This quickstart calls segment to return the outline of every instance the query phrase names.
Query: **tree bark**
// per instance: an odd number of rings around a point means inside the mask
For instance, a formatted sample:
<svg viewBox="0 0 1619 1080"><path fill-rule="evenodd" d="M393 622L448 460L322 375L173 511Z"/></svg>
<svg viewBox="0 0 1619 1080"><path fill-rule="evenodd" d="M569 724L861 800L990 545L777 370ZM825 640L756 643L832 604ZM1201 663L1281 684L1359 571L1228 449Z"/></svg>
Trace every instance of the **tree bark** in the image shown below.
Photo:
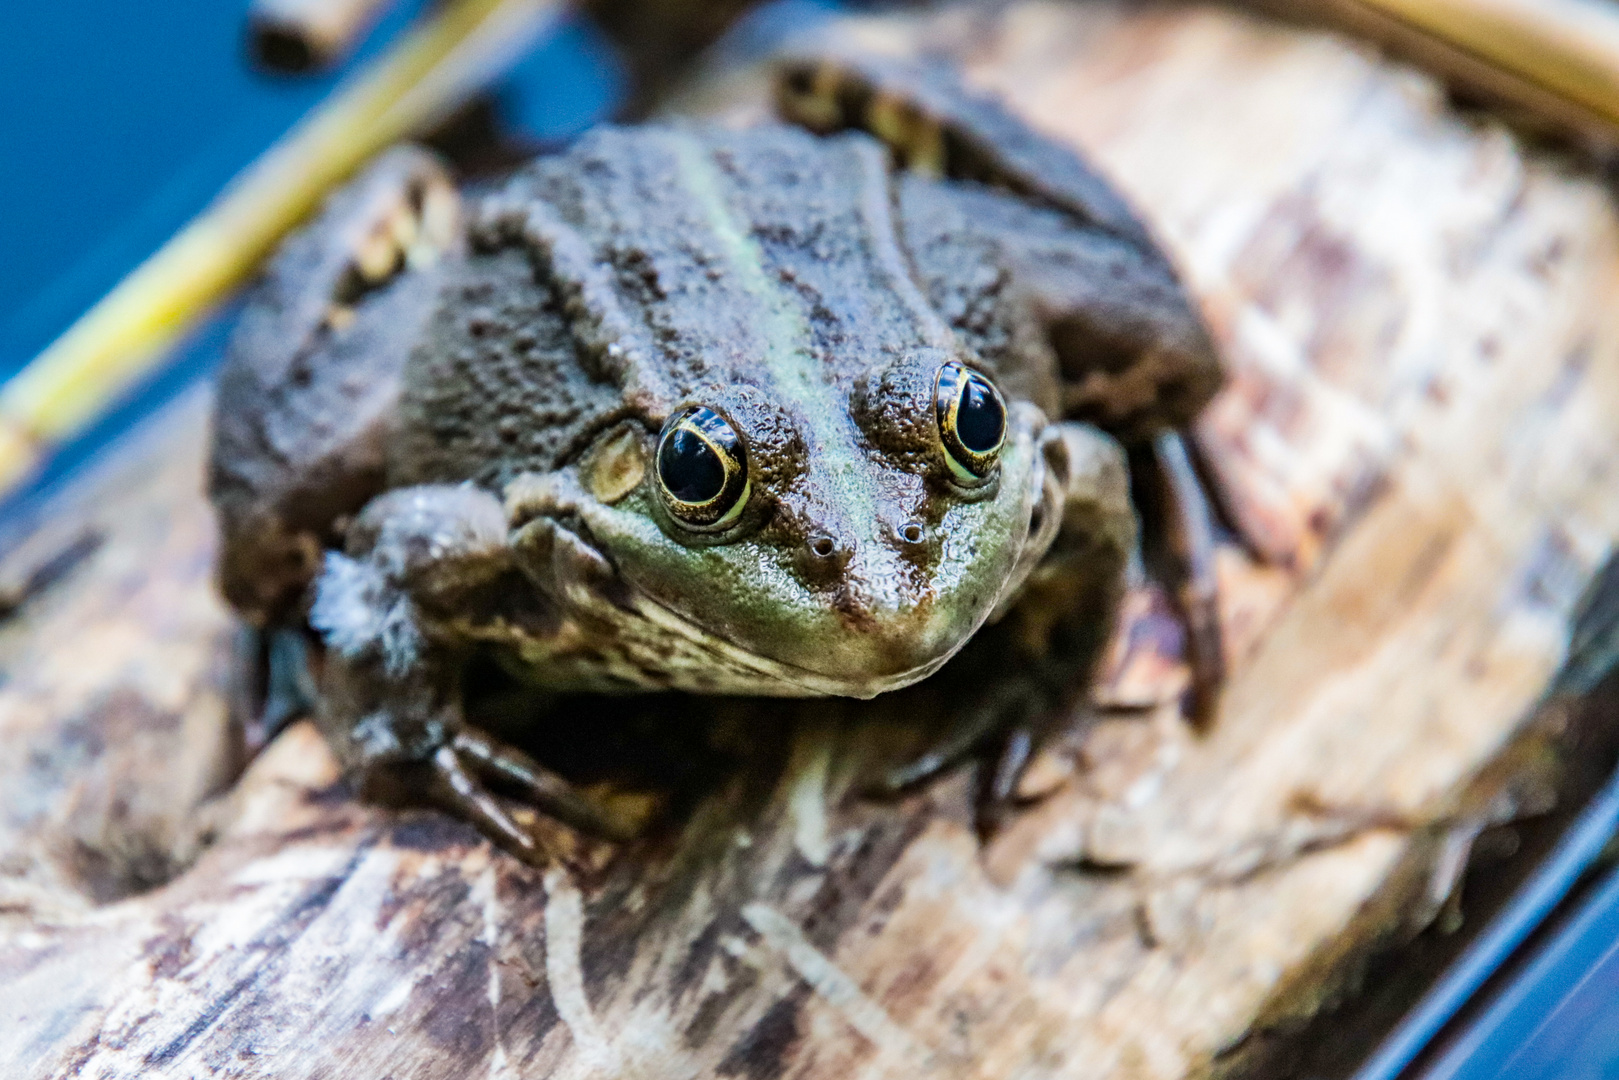
<svg viewBox="0 0 1619 1080"><path fill-rule="evenodd" d="M213 524L200 490L206 400L193 393L68 491L0 568L17 608L0 632L0 1053L8 1077L464 1077L1185 1077L1286 1074L1314 1017L1368 992L1366 966L1456 913L1446 902L1481 832L1577 799L1613 756L1613 689L1595 677L1556 683L1581 595L1619 533L1612 479L1619 452L1619 221L1599 178L1481 118L1455 115L1434 83L1355 44L1221 8L1015 3L861 22L843 28L878 48L944 52L1036 125L1085 149L1140 206L1205 306L1232 374L1197 435L1253 552L1229 542L1219 555L1232 675L1216 727L1198 736L1178 717L1178 660L1161 646L1162 603L1140 588L1097 695L1100 711L1040 755L1025 785L1031 804L987 846L969 828L967 776L958 773L896 802L863 797L861 781L908 727L878 702L712 703L694 725L676 708L652 736L662 825L619 853L581 844L567 867L528 869L439 814L366 806L345 789L314 731L296 724L245 767L233 710L236 629L212 587ZM751 74L719 71L685 98L690 107L728 108ZM595 716L577 714L552 749L605 738ZM1599 675L1611 666L1601 640L1578 659ZM1614 605L1602 599L1584 617L1600 628Z"/></svg>

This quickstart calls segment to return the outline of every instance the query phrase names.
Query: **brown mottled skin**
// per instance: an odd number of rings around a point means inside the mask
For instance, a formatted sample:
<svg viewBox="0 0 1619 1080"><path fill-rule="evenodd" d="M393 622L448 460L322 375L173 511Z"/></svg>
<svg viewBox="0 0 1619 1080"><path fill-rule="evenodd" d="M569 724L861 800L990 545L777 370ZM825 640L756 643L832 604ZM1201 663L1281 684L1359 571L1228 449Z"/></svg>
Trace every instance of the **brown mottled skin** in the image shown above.
<svg viewBox="0 0 1619 1080"><path fill-rule="evenodd" d="M280 252L248 307L221 380L211 487L226 535L220 577L230 602L266 630L312 625L322 644L317 718L342 759L357 773L400 776L527 858L539 850L481 781L515 782L529 801L578 827L621 836L625 829L540 766L470 727L460 713L467 657L482 649L543 690L871 696L927 681L976 635L978 642L947 667L977 687L939 734L939 749L895 777L905 783L987 748L986 800L1002 802L1041 728L1066 712L1107 634L1136 533L1121 445L1166 446L1221 382L1214 350L1169 263L1118 196L1074 155L933 74L854 64L788 63L780 84L781 124L740 131L695 127L601 128L446 217L448 185L432 159L408 149L385 157ZM719 415L742 446L746 492L719 526L695 525L659 473L660 430L694 405ZM943 439L935 390L949 364L988 377L1004 407L1004 435L984 476L964 472ZM377 238L397 237L398 258L377 255ZM1209 622L1189 609L1195 647Z"/></svg>

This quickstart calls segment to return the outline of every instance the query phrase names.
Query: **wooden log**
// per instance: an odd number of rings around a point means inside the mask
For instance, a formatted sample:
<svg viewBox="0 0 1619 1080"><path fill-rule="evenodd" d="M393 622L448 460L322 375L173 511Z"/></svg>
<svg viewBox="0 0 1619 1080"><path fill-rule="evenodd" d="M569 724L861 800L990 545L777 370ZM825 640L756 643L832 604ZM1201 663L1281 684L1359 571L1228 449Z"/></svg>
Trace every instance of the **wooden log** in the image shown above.
<svg viewBox="0 0 1619 1080"><path fill-rule="evenodd" d="M1619 451L1619 221L1599 179L1480 120L1454 116L1434 83L1352 44L1219 8L1011 3L845 26L874 47L947 53L1036 124L1085 148L1128 191L1183 265L1231 362L1232 380L1198 433L1264 563L1229 544L1220 554L1233 676L1216 729L1198 737L1176 715L1174 658L1152 647L1158 609L1142 590L1098 698L1148 708L1104 713L1046 751L1028 778L1033 804L986 848L970 832L962 775L890 804L860 797L860 778L907 726L877 702L701 705L714 748L673 779L666 824L591 872L527 869L444 817L359 804L307 725L285 731L228 787L241 756L230 720L234 627L210 585L214 531L199 489L205 402L194 395L69 493L0 569L0 582L44 582L0 631L0 1058L16 1076L1129 1077L1284 1075L1313 1016L1354 994L1372 959L1434 923L1479 832L1577 792L1568 779L1611 762L1614 725L1587 680L1536 710L1565 655L1577 601L1619 533L1612 478ZM687 103L727 103L754 75L717 73ZM552 739L559 755L603 737L593 714ZM673 706L655 737L691 731Z"/></svg>

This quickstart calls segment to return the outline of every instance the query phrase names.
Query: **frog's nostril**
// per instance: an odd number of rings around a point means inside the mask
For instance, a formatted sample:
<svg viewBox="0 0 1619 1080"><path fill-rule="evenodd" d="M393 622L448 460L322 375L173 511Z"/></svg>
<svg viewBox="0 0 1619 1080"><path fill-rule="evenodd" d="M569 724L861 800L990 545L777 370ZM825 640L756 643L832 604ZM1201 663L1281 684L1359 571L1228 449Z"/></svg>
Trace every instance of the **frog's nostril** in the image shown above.
<svg viewBox="0 0 1619 1080"><path fill-rule="evenodd" d="M808 545L811 554L821 559L831 558L836 552L837 548L836 541L829 535L817 535L809 538Z"/></svg>
<svg viewBox="0 0 1619 1080"><path fill-rule="evenodd" d="M925 538L925 530L921 524L913 521L905 523L898 528L897 533L903 542L910 545L920 545Z"/></svg>

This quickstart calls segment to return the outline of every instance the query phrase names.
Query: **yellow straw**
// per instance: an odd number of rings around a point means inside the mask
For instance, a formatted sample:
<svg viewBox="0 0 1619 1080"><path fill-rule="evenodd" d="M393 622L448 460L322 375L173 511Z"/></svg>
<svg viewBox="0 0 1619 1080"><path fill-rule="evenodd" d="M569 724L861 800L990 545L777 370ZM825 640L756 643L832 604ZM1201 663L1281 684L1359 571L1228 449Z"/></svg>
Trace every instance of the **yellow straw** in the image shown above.
<svg viewBox="0 0 1619 1080"><path fill-rule="evenodd" d="M23 483L53 446L84 427L157 362L166 347L249 274L282 235L310 211L325 192L380 149L439 120L520 56L558 13L562 0L457 0L344 85L244 171L202 213L121 282L0 390L0 498Z"/></svg>
<svg viewBox="0 0 1619 1080"><path fill-rule="evenodd" d="M1427 32L1491 64L1591 111L1610 124L1619 125L1619 12L1605 0L1359 0L1363 4Z"/></svg>
<svg viewBox="0 0 1619 1080"><path fill-rule="evenodd" d="M1514 103L1540 119L1611 146L1619 139L1619 9L1609 0L1258 0L1259 4L1319 13L1351 30L1384 41L1413 60L1441 74Z"/></svg>

